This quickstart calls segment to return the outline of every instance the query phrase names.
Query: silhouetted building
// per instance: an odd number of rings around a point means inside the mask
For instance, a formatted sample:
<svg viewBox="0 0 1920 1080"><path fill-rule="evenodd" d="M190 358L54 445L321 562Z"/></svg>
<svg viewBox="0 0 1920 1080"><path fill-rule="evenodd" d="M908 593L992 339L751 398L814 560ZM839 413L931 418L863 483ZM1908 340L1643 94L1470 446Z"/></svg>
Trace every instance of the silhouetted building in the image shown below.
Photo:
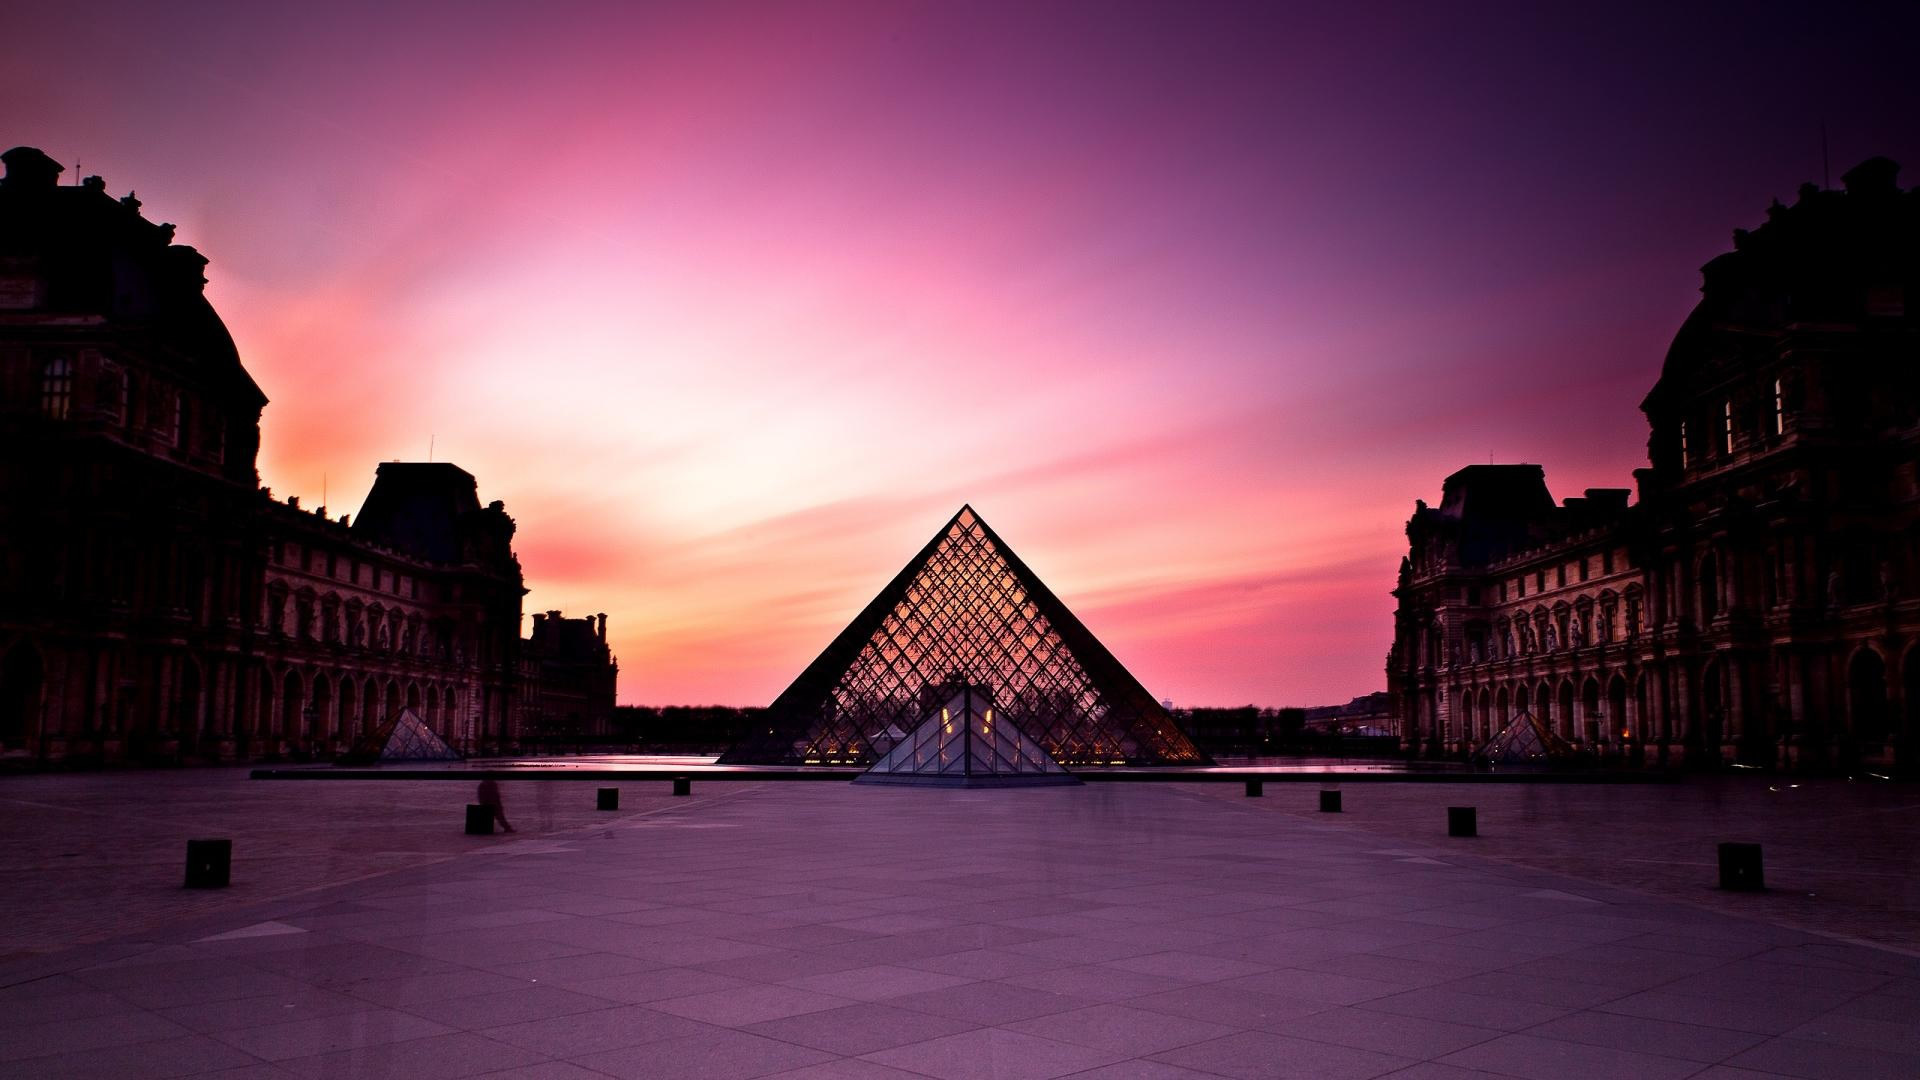
<svg viewBox="0 0 1920 1080"><path fill-rule="evenodd" d="M578 744L613 741L617 667L606 640L606 614L580 618L564 618L558 610L533 614L531 635L521 643L522 685L524 689L519 705L521 739L528 743Z"/></svg>
<svg viewBox="0 0 1920 1080"><path fill-rule="evenodd" d="M203 295L205 258L173 242L173 226L148 223L132 195L114 201L96 176L75 187L56 184L61 167L36 149L7 150L0 188L0 756L83 761L321 755L336 752L410 708L452 746L471 753L514 743L522 574L510 546L515 526L499 502L480 506L474 477L447 463L384 463L357 522L277 502L259 486L255 462L265 396L244 370L230 335Z"/></svg>
<svg viewBox="0 0 1920 1080"><path fill-rule="evenodd" d="M1846 174L1844 192L1803 185L1794 206L1772 205L1762 227L1734 232L1734 249L1704 266L1703 298L1677 333L1658 381L1641 406L1651 425L1648 468L1637 470L1638 503L1623 489L1597 489L1555 506L1538 465L1470 466L1447 478L1439 507L1417 503L1395 595L1399 602L1387 676L1405 741L1428 753L1459 753L1528 712L1575 746L1604 754L1778 763L1882 763L1911 754L1920 704L1920 346L1920 192L1899 189L1895 162L1875 157Z"/></svg>
<svg viewBox="0 0 1920 1080"><path fill-rule="evenodd" d="M1375 736L1392 735L1395 726L1392 694L1382 691L1356 697L1343 705L1309 707L1304 710L1304 725L1311 730L1344 735Z"/></svg>

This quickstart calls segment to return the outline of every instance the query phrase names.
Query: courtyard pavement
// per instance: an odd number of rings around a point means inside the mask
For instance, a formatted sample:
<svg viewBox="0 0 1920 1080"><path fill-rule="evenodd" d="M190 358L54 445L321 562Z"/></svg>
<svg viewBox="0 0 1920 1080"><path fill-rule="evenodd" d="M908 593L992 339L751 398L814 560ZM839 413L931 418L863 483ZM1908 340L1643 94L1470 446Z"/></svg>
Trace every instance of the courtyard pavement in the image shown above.
<svg viewBox="0 0 1920 1080"><path fill-rule="evenodd" d="M569 815L536 835L466 838L443 809L417 823L416 864L249 904L244 841L226 905L105 941L0 961L0 1077L291 1077L740 1078L1177 1080L1181 1078L1700 1078L1920 1076L1920 957L1497 859L1437 827L1450 788L1396 789L1395 799L1426 800L1437 824L1426 837L1383 835L1380 825L1296 814L1281 796L1311 798L1311 787L1290 784L1258 801L1185 785L1095 785L1064 789L952 791L823 784L697 784L692 800L622 794L627 811L589 815L590 784L559 784ZM325 807L340 799L448 800L449 785L323 783L250 787L311 806L310 834L327 830ZM63 901L95 908L143 904L146 886L97 887Z"/></svg>

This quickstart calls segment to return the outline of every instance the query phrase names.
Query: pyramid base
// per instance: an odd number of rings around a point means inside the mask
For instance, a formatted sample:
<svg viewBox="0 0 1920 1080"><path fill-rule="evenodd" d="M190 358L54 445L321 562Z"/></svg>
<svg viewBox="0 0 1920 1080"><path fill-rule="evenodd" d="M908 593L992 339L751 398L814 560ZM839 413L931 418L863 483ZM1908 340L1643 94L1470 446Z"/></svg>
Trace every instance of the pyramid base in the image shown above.
<svg viewBox="0 0 1920 1080"><path fill-rule="evenodd" d="M852 782L856 783L949 788L982 788L1056 786L1078 786L1083 781L1069 773L1048 773L953 775L894 773L869 773L858 775Z"/></svg>

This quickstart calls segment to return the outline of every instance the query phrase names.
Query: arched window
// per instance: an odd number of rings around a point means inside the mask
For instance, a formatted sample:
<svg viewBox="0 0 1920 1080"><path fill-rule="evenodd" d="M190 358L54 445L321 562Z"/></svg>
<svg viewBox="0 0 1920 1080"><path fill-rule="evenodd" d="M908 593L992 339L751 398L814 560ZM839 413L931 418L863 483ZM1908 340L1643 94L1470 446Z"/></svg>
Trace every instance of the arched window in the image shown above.
<svg viewBox="0 0 1920 1080"><path fill-rule="evenodd" d="M1691 466L1691 453L1689 429L1688 421L1682 420L1679 425L1679 438L1681 462L1683 468Z"/></svg>
<svg viewBox="0 0 1920 1080"><path fill-rule="evenodd" d="M1733 409L1733 404L1730 399L1723 403L1722 420L1722 425L1724 452L1730 456L1734 450L1734 437L1735 433Z"/></svg>
<svg viewBox="0 0 1920 1080"><path fill-rule="evenodd" d="M1773 409L1774 435L1784 435L1784 417L1785 413L1784 400L1784 379L1776 378L1773 383Z"/></svg>
<svg viewBox="0 0 1920 1080"><path fill-rule="evenodd" d="M74 365L70 357L58 356L49 359L42 365L40 387L40 404L42 412L54 419L67 419L71 409L74 383Z"/></svg>

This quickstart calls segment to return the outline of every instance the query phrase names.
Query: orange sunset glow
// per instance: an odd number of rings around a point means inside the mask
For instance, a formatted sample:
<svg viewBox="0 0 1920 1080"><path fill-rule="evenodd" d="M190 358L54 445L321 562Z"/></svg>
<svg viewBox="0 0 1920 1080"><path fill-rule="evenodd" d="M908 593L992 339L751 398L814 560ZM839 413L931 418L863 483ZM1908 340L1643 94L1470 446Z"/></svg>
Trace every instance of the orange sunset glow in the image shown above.
<svg viewBox="0 0 1920 1080"><path fill-rule="evenodd" d="M0 114L9 144L29 143L125 192L210 259L208 293L267 397L259 473L277 496L355 514L382 460L451 460L516 519L529 611L608 612L622 703L766 704L964 502L977 508L1154 696L1186 705L1326 704L1381 689L1406 514L1459 465L1490 460L1542 462L1557 495L1626 484L1646 453L1639 403L1727 231L1819 168L1817 101L1785 82L1760 104L1720 101L1713 22L1679 17L1656 46L1547 11L1514 15L1540 46L1525 56L1417 7L1399 13L1363 53L1325 47L1333 32L1261 7L1124 6L1097 20L1051 5L475 5L451 19L423 7L230 7L189 26L166 4L16 11L0 55ZM1829 111L1837 161L1872 151L1920 161L1915 145L1861 144L1862 123ZM1825 95L1870 99L1880 66L1832 63ZM1748 43L1744 66L1784 53L1788 25ZM1727 127L1698 139L1694 119L1712 113Z"/></svg>

